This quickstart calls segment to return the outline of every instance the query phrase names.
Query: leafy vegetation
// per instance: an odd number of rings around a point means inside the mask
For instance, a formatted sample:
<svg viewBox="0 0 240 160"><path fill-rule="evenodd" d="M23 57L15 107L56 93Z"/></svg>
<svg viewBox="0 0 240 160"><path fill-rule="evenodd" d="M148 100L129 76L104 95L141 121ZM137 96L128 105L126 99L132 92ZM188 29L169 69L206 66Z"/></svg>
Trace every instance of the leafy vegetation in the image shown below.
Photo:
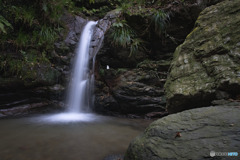
<svg viewBox="0 0 240 160"><path fill-rule="evenodd" d="M154 1L142 0L133 0L131 1L123 1L117 7L117 9L121 11L122 15L120 17L112 26L112 32L110 37L112 38L112 45L118 47L128 48L130 52L129 53L129 57L133 56L135 54L140 50L144 50L147 51L146 46L147 43L143 40L146 36L146 34L149 34L149 30L154 27L154 32L160 36L166 36L166 27L170 20L170 13L166 12L163 10L159 8L160 4ZM134 26L129 18L130 17L143 17L146 21L142 24L138 22L137 26Z"/></svg>
<svg viewBox="0 0 240 160"><path fill-rule="evenodd" d="M0 35L1 33L1 32L5 34L7 33L6 29L7 27L12 29L12 25L2 16L0 14Z"/></svg>
<svg viewBox="0 0 240 160"><path fill-rule="evenodd" d="M149 28L153 27L158 34L163 34L166 26L169 20L169 14L158 8L160 0L110 0L106 1L94 0L39 0L35 1L29 0L23 0L19 1L13 0L0 0L0 52L1 50L0 59L1 60L0 67L0 71L13 75L21 76L21 74L26 64L30 67L31 65L35 66L42 62L50 64L51 57L54 50L54 43L59 40L61 40L61 35L63 35L65 30L63 22L61 22L61 18L65 11L75 14L82 13L88 16L102 17L104 15L109 11L116 8L121 11L122 14L112 26L112 32L111 36L112 40L112 46L121 47L129 49L129 56L132 56L140 50L147 50L147 44L144 40ZM141 34L129 21L128 16L140 16L144 17L148 20L147 25L143 26Z"/></svg>
<svg viewBox="0 0 240 160"><path fill-rule="evenodd" d="M159 10L154 13L156 14L153 14L152 19L153 24L154 22L155 31L156 33L161 34L163 32L165 32L165 29L167 25L169 22L170 18L169 14L163 11L163 10Z"/></svg>
<svg viewBox="0 0 240 160"><path fill-rule="evenodd" d="M43 52L42 54L39 52L35 50L31 50L27 53L24 51L20 50L19 52L21 53L22 57L12 57L8 55L1 55L0 60L0 67L4 72L3 76L9 76L14 75L19 78L23 80L29 79L33 78L36 73L37 72L33 70L37 68L38 68L43 64L50 65L50 63L45 54Z"/></svg>
<svg viewBox="0 0 240 160"><path fill-rule="evenodd" d="M130 48L130 52L129 57L130 57L137 52L140 48L144 49L144 45L142 44L146 43L142 40L143 39L137 38L137 33L127 24L126 20L123 20L117 19L115 23L113 23L112 27L113 31L111 33L110 38L113 38L112 45L119 47L128 48Z"/></svg>
<svg viewBox="0 0 240 160"><path fill-rule="evenodd" d="M54 49L54 44L57 40L61 38L60 33L64 30L64 26L60 19L65 10L71 9L72 5L69 5L73 2L70 0L40 0L36 1L26 0L19 1L9 0L0 0L0 47L1 53L0 58L1 62L0 69L3 73L7 73L10 77L11 75L20 76L26 66L34 66L42 62L50 64L51 53ZM34 58L28 58L30 57L36 57Z"/></svg>
<svg viewBox="0 0 240 160"><path fill-rule="evenodd" d="M85 12L81 8L88 5L94 5L95 0L91 0L87 1L83 0L36 0L38 1L26 0L17 1L15 0L0 0L0 69L0 74L7 76L14 76L23 77L23 72L25 72L27 68L33 68L40 65L40 63L48 65L51 65L51 59L55 59L52 56L55 49L53 44L57 41L61 40L62 36L65 32L65 27L61 19L62 15L66 12L75 14L81 12ZM85 11L94 14L94 13L106 10L106 6L101 9L94 10L94 8L90 9L85 9ZM86 5L78 6L79 2L82 2Z"/></svg>
<svg viewBox="0 0 240 160"><path fill-rule="evenodd" d="M135 32L126 22L126 20L122 20L118 19L117 20L112 26L113 28L113 32L111 33L111 37L113 40L112 44L116 46L120 46L125 48L131 44L132 40L136 37L136 33Z"/></svg>

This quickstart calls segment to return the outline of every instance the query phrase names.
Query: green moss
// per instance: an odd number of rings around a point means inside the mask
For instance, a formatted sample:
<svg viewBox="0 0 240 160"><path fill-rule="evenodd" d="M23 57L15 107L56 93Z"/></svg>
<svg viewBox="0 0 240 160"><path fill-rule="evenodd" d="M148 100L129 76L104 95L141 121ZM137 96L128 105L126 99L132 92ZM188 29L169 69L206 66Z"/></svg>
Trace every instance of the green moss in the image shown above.
<svg viewBox="0 0 240 160"><path fill-rule="evenodd" d="M18 55L12 54L1 56L0 59L1 63L0 64L0 69L3 73L4 78L10 77L14 77L23 81L26 86L31 85L35 83L41 83L52 84L54 80L55 82L60 73L55 70L55 69L51 67L51 63L50 62L46 57L45 53L44 52L42 53L36 50L31 50L26 51L21 51ZM15 57L18 56L18 58Z"/></svg>
<svg viewBox="0 0 240 160"><path fill-rule="evenodd" d="M125 72L129 70L126 68L118 68L116 72L117 75L125 73Z"/></svg>
<svg viewBox="0 0 240 160"><path fill-rule="evenodd" d="M105 70L101 68L99 71L100 76L102 76L102 78L105 74Z"/></svg>

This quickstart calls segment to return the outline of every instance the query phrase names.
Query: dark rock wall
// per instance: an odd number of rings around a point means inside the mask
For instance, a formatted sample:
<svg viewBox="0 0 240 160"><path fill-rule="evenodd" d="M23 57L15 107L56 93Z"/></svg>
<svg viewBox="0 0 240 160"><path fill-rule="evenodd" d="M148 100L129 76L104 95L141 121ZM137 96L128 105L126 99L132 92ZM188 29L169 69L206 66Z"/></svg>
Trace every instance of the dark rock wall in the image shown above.
<svg viewBox="0 0 240 160"><path fill-rule="evenodd" d="M165 83L171 61L173 57L173 53L177 46L184 42L186 36L190 33L199 14L203 9L210 5L211 5L221 1L203 1L179 2L181 1L169 2L164 5L164 9L170 13L170 21L166 29L166 36L158 35L153 28L148 28L148 36L144 40L148 42L148 51L140 50L134 55L130 57L129 55L130 51L128 49L113 47L111 38L109 36L111 33L111 29L106 33L102 48L100 50L97 55L96 72L96 91L95 110L105 113L111 111L126 114L146 114L150 112L156 112L160 117L165 110L165 99L163 86ZM146 17L127 15L127 19L132 27L136 27L137 32L142 32L140 25L144 25ZM110 69L106 69L108 65Z"/></svg>

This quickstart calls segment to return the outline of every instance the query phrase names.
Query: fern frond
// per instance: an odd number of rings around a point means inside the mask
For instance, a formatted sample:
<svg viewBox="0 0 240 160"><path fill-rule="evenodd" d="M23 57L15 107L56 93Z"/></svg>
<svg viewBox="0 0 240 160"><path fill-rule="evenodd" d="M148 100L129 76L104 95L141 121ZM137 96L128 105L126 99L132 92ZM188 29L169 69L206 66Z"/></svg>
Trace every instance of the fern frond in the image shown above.
<svg viewBox="0 0 240 160"><path fill-rule="evenodd" d="M132 42L130 46L130 52L129 57L134 56L132 55L136 54L136 52L140 50L141 47L142 49L147 50L145 48L145 44L146 42L139 38L135 38L131 40L133 41Z"/></svg>
<svg viewBox="0 0 240 160"><path fill-rule="evenodd" d="M5 28L8 27L12 29L13 29L12 25L2 16L0 14L0 34L2 32L6 34L7 32Z"/></svg>
<svg viewBox="0 0 240 160"><path fill-rule="evenodd" d="M162 11L164 10L160 10L158 11L152 16L152 20L154 24L155 30L156 33L161 34L165 29L170 20L170 14L166 12Z"/></svg>
<svg viewBox="0 0 240 160"><path fill-rule="evenodd" d="M113 30L111 34L112 35L110 35L113 40L112 44L115 46L119 46L125 48L131 44L131 40L135 37L136 37L136 34L134 30L129 26L125 20L117 20L112 26Z"/></svg>

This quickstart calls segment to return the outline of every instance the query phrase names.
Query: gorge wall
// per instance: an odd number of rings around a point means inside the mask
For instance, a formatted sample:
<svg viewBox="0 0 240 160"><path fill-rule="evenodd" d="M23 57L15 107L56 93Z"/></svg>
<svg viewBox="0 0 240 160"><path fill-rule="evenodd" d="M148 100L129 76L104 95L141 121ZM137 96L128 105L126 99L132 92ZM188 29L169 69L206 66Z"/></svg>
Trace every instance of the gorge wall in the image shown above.
<svg viewBox="0 0 240 160"><path fill-rule="evenodd" d="M165 84L167 101L167 110L171 113L175 113L160 119L152 123L145 131L145 132L134 139L129 146L124 158L126 160L143 160L180 159L192 159L196 160L211 159L222 159L220 160L230 159L229 155L220 156L214 153L225 150L237 151L240 146L239 131L239 119L240 103L239 99L240 89L239 63L240 57L239 47L240 39L239 34L240 0L230 1L232 0L225 0L225 1L209 7L204 10L200 14L193 30L187 37L183 44L176 49L170 69L170 73ZM208 105L215 105L210 107L205 107Z"/></svg>
<svg viewBox="0 0 240 160"><path fill-rule="evenodd" d="M97 55L96 72L96 90L95 109L99 112L105 113L109 112L125 114L133 114L144 115L147 117L160 117L166 115L166 99L163 86L165 84L171 62L173 57L173 53L178 45L180 45L185 39L188 33L190 33L199 14L203 9L210 5L220 2L221 1L194 1L182 3L178 1L170 3L170 1L163 6L164 10L169 11L170 19L169 23L166 28L166 35L160 35L155 31L153 27L148 28L148 37L143 38L147 43L147 50L140 50L135 54L129 57L129 49L112 46L111 32L113 32L110 28L105 37L103 46ZM140 27L145 25L146 18L142 15L127 15L125 17L134 28L140 33L144 32ZM108 65L111 69L106 69Z"/></svg>
<svg viewBox="0 0 240 160"><path fill-rule="evenodd" d="M166 115L166 104L169 98L166 99L165 92L163 87L167 78L170 65L173 57L173 53L177 46L184 42L187 35L193 28L195 22L200 12L208 6L219 2L222 0L207 1L209 0L197 0L182 2L177 0L173 2L163 1L161 9L169 13L170 19L166 27L165 35L157 34L153 27L150 27L145 31L148 36L143 37L147 44L147 50L140 49L136 54L129 56L129 49L112 46L112 40L110 36L112 32L111 25L120 13L115 10L111 11L103 18L99 21L98 26L95 32L91 46L91 57L96 56L97 51L95 74L96 79L95 98L95 111L107 114L144 115L148 117L160 117ZM88 17L82 16L76 16L66 12L61 19L64 23L68 31L61 35L63 40L56 41L54 44L54 50L52 51L50 60L38 59L36 64L26 63L25 72L22 72L20 76L7 76L3 75L8 71L1 70L1 105L1 114L12 114L20 112L21 108L28 112L28 108L35 108L34 106L45 108L54 106L64 108L65 91L69 81L71 65L73 60L75 48L83 27L86 23ZM137 32L143 32L140 25L147 25L147 18L142 15L134 15L129 14L124 15L131 26L135 28ZM8 108L16 108L16 112L14 111L8 112ZM106 4L102 2L96 2L95 6ZM105 69L108 65L111 69Z"/></svg>

